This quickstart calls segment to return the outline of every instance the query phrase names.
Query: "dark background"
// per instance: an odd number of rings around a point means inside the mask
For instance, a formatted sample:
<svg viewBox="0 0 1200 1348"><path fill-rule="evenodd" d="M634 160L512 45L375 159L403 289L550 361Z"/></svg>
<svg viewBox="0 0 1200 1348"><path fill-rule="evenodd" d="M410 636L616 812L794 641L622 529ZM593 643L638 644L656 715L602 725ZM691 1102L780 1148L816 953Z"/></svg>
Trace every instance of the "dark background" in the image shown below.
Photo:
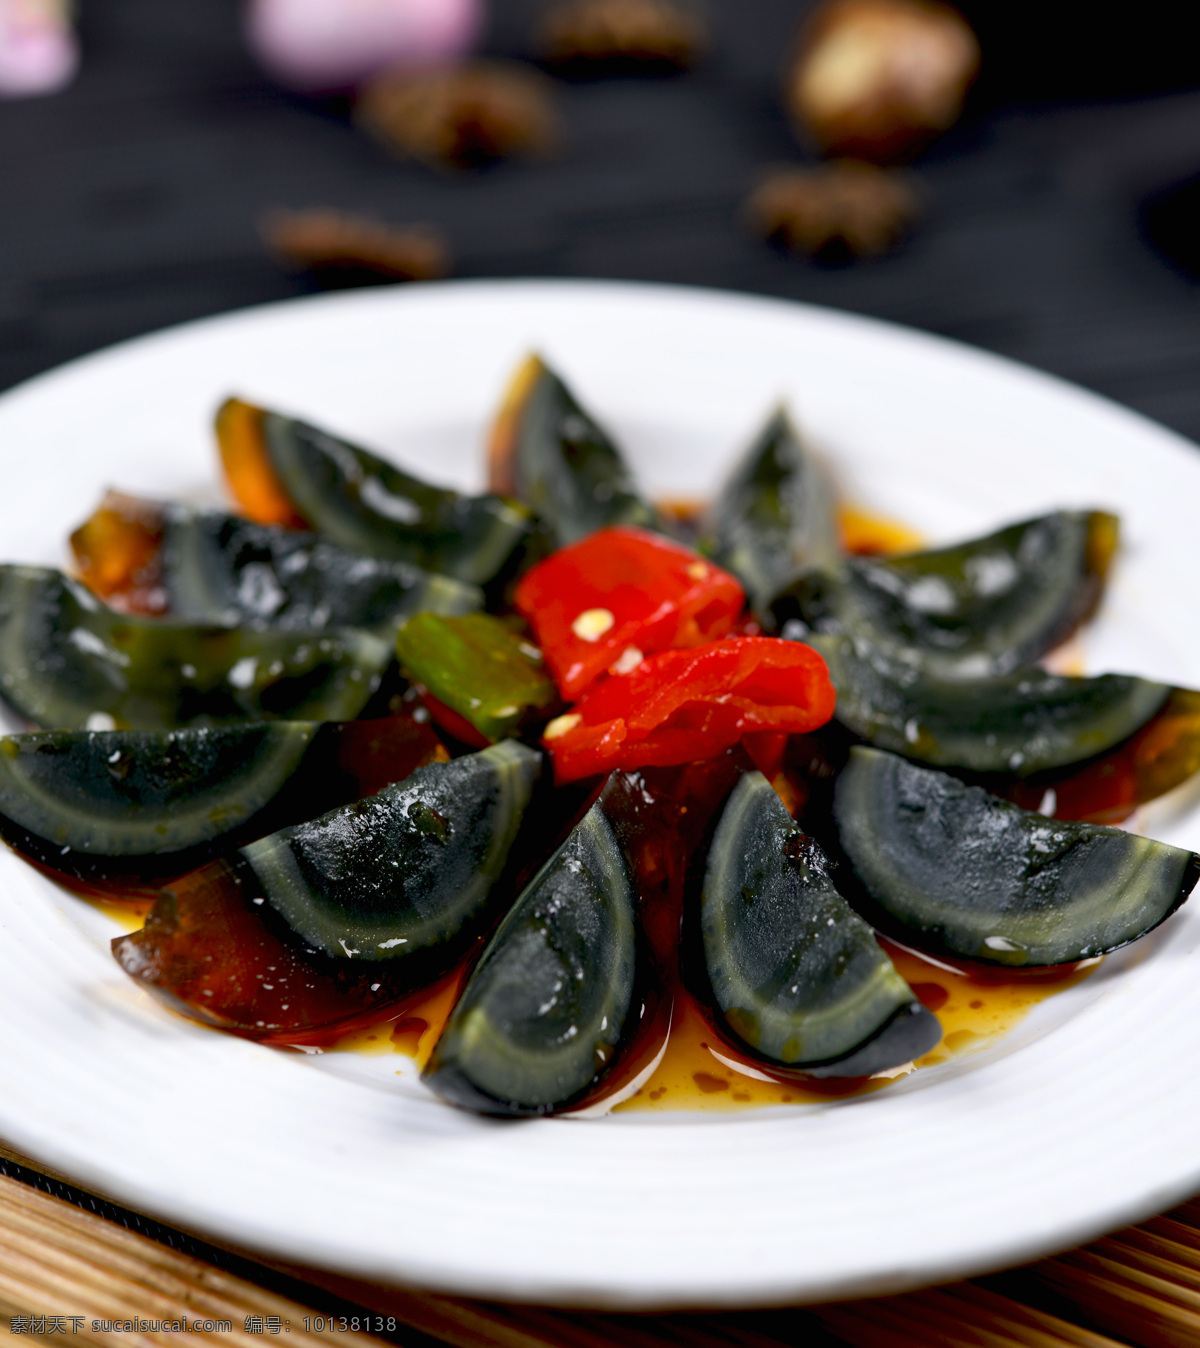
<svg viewBox="0 0 1200 1348"><path fill-rule="evenodd" d="M450 176L395 160L353 128L342 103L305 101L273 87L245 53L235 0L82 0L84 63L79 79L60 96L0 104L0 388L107 343L191 318L300 293L312 284L278 268L260 243L256 224L272 206L332 205L395 223L431 222L450 239L457 275L618 277L717 286L811 301L879 316L972 342L1074 379L1200 439L1200 286L1189 272L1200 260L1200 145L1200 67L1181 6L1141 5L1116 29L1092 6L1013 2L967 7L984 47L984 74L960 125L914 165L927 207L924 221L898 254L869 263L833 268L786 256L751 237L739 221L740 204L764 167L805 159L779 106L779 70L804 0L709 0L715 46L700 69L674 78L563 83L557 88L567 136L559 155L545 163L506 163L474 175ZM523 56L539 0L495 0L488 50Z"/></svg>

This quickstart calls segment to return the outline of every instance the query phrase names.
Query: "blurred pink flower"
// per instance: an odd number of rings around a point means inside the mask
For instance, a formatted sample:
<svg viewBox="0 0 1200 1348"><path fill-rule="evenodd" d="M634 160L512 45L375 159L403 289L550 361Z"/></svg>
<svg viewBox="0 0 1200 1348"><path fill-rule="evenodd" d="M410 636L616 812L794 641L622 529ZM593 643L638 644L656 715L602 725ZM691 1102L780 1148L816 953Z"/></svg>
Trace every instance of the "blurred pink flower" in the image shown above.
<svg viewBox="0 0 1200 1348"><path fill-rule="evenodd" d="M75 74L79 61L78 44L69 20L66 0L0 0L0 97L25 97L53 92L65 86Z"/></svg>
<svg viewBox="0 0 1200 1348"><path fill-rule="evenodd" d="M331 92L349 89L385 69L428 67L455 62L466 54L478 37L483 23L483 0L250 0L247 15L247 34L252 49L269 72L286 85L305 92Z"/></svg>

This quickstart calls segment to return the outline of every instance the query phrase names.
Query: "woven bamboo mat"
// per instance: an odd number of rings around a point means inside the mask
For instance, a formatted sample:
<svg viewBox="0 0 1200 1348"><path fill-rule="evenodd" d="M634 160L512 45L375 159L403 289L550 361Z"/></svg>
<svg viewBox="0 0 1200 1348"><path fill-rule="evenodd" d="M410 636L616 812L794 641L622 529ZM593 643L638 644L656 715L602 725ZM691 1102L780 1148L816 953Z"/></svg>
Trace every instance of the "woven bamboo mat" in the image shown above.
<svg viewBox="0 0 1200 1348"><path fill-rule="evenodd" d="M78 1345L183 1343L228 1348L304 1338L345 1348L388 1342L423 1348L445 1343L460 1348L660 1348L683 1344L698 1348L1011 1348L1196 1348L1200 1343L1200 1199L1084 1247L1013 1272L894 1297L770 1311L642 1315L584 1312L480 1302L361 1281L213 1245L115 1207L0 1145L7 1173L0 1176L0 1329Z"/></svg>

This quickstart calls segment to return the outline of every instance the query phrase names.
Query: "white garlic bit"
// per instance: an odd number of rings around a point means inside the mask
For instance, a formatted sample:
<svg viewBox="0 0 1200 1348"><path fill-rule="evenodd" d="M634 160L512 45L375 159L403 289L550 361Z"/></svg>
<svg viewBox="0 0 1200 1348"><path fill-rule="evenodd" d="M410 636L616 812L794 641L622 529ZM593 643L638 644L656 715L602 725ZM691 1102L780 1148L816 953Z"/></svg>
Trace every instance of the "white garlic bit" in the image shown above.
<svg viewBox="0 0 1200 1348"><path fill-rule="evenodd" d="M578 713L567 713L551 720L546 727L543 736L544 740L551 741L560 738L568 733L576 726L582 722L582 716Z"/></svg>
<svg viewBox="0 0 1200 1348"><path fill-rule="evenodd" d="M572 630L582 641L595 642L612 628L615 623L614 615L610 610L602 608L591 608L580 613L572 623Z"/></svg>

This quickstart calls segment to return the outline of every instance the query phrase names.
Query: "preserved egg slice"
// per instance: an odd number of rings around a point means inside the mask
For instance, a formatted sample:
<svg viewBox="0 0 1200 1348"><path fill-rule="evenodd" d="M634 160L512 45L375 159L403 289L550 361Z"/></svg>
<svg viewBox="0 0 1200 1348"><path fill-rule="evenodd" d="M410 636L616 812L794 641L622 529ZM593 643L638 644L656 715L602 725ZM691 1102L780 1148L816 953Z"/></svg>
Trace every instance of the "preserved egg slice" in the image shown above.
<svg viewBox="0 0 1200 1348"><path fill-rule="evenodd" d="M563 547L605 526L623 524L660 528L656 510L641 496L619 449L592 417L584 411L561 379L536 356L530 356L515 374L493 429L488 454L491 489L522 499L538 514L554 548Z"/></svg>
<svg viewBox="0 0 1200 1348"><path fill-rule="evenodd" d="M994 791L1019 805L1058 817L1114 825L1131 815L1136 808L1176 788L1200 771L1200 691L1174 687L1158 712L1126 742L1081 766L993 786Z"/></svg>
<svg viewBox="0 0 1200 1348"><path fill-rule="evenodd" d="M955 546L890 558L847 558L835 566L811 570L794 582L771 606L777 626L796 620L815 631L856 637L888 660L941 680L978 679L1006 675L1032 662L1066 639L1094 610L1101 596L1118 540L1117 517L1104 512L1057 511Z"/></svg>
<svg viewBox="0 0 1200 1348"><path fill-rule="evenodd" d="M0 738L0 816L41 839L55 852L63 849L115 857L143 856L186 849L236 828L264 808L296 770L317 728L313 723L277 722L245 726L180 729L168 731L42 732Z"/></svg>
<svg viewBox="0 0 1200 1348"><path fill-rule="evenodd" d="M424 611L457 615L481 608L485 598L479 586L429 573L407 562L389 561L342 549L312 533L255 523L219 510L202 510L109 492L93 515L70 536L79 576L97 596L127 612L161 612L192 621L316 631L333 625L373 629L390 635L414 614Z"/></svg>
<svg viewBox="0 0 1200 1348"><path fill-rule="evenodd" d="M296 419L231 400L218 413L217 432L227 477L240 505L259 523L306 524L340 547L388 560L404 561L472 584L485 585L499 574L530 531L529 514L516 503L497 496L468 497L421 481L368 451ZM289 503L294 518L281 518L280 499Z"/></svg>
<svg viewBox="0 0 1200 1348"><path fill-rule="evenodd" d="M420 611L457 616L483 607L484 597L480 587L445 575L432 574L409 562L386 560L341 548L317 535L257 524L217 511L199 511L173 505L166 507L161 569L170 614L196 621L265 625L293 630L318 630L333 625L371 629L389 635Z"/></svg>
<svg viewBox="0 0 1200 1348"><path fill-rule="evenodd" d="M729 799L709 851L699 916L705 964L712 993L728 1030L754 1053L773 1063L818 1076L864 1076L903 1065L931 1050L942 1037L937 1019L924 1008L878 944L870 927L832 886L824 853L794 823L773 789L759 772L746 773Z"/></svg>
<svg viewBox="0 0 1200 1348"><path fill-rule="evenodd" d="M719 493L702 527L703 546L715 562L735 574L745 587L752 610L761 618L769 619L771 602L804 568L833 566L840 554L838 517L834 487L824 466L802 442L784 408L775 411Z"/></svg>
<svg viewBox="0 0 1200 1348"><path fill-rule="evenodd" d="M404 715L338 724L276 722L234 726L142 731L46 731L0 738L0 833L11 845L70 885L72 877L102 884L121 899L134 876L140 882L193 869L222 846L227 848L374 792L430 762L447 759L446 752L428 725Z"/></svg>
<svg viewBox="0 0 1200 1348"><path fill-rule="evenodd" d="M838 838L870 905L926 946L993 963L1020 966L1065 964L1097 956L1133 941L1163 921L1188 897L1200 873L1200 858L1191 852L1105 826L1051 819L1020 808L946 774L916 766L890 754L857 745L835 786L833 811Z"/></svg>
<svg viewBox="0 0 1200 1348"><path fill-rule="evenodd" d="M361 711L393 657L390 642L364 631L345 629L305 632L246 629L120 614L101 605L83 586L48 568L0 565L0 695L23 717L41 728L162 728L253 720L350 720Z"/></svg>
<svg viewBox="0 0 1200 1348"><path fill-rule="evenodd" d="M338 961L402 962L446 950L476 928L493 886L503 870L541 770L541 755L511 740L476 754L420 768L404 781L308 823L287 828L240 849L267 903L304 945Z"/></svg>
<svg viewBox="0 0 1200 1348"><path fill-rule="evenodd" d="M636 961L634 896L626 861L601 804L595 804L517 900L480 959L434 1051L424 1077L433 1090L451 1102L479 1112L502 1115L537 1115L561 1110L584 1096L612 1063L634 1000Z"/></svg>
<svg viewBox="0 0 1200 1348"><path fill-rule="evenodd" d="M1165 685L1131 676L1110 674L1088 679L1053 675L1034 666L988 680L957 681L934 679L886 658L850 637L813 635L807 640L825 659L837 693L836 720L861 738L879 747L928 764L982 773L1031 774L1080 762L1102 754L1134 733L1164 705L1171 690Z"/></svg>

